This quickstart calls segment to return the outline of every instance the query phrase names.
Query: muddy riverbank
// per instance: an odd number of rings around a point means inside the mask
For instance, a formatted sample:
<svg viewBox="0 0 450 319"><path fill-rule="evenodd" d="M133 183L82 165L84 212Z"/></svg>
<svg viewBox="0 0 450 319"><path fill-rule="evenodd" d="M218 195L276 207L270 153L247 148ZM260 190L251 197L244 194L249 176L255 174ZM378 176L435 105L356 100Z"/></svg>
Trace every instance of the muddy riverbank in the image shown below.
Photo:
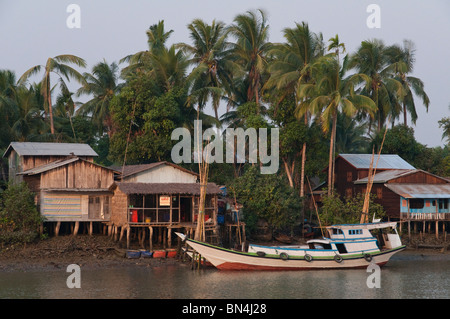
<svg viewBox="0 0 450 319"><path fill-rule="evenodd" d="M139 267L147 267L158 266L162 264L184 264L175 258L147 258L131 259L125 258L125 248L123 242L114 241L111 237L102 235L79 235L75 236L67 235L65 236L53 237L26 245L20 244L9 246L0 247L0 271L22 271L45 270L53 270L64 269L70 264L77 264L86 268L112 268L132 266ZM441 246L448 246L449 242L437 241L431 236L427 238L412 238L412 240L406 242L408 248L402 253L406 256L410 254L417 254L435 259L447 259L450 255L450 250ZM140 249L136 244L129 247L132 249ZM276 245L281 243L274 241L270 244ZM424 246L429 248L420 248Z"/></svg>

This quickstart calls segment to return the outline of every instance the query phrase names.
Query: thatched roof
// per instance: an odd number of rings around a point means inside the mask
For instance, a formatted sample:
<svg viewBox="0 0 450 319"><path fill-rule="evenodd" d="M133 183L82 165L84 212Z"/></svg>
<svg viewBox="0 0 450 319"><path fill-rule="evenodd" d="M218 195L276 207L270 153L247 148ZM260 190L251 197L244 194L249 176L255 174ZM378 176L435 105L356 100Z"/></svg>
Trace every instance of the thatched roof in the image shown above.
<svg viewBox="0 0 450 319"><path fill-rule="evenodd" d="M119 182L121 183L116 183L117 187L125 194L177 194L200 195L200 183L137 183ZM216 194L221 193L220 188L214 183L208 183L206 190L207 194Z"/></svg>

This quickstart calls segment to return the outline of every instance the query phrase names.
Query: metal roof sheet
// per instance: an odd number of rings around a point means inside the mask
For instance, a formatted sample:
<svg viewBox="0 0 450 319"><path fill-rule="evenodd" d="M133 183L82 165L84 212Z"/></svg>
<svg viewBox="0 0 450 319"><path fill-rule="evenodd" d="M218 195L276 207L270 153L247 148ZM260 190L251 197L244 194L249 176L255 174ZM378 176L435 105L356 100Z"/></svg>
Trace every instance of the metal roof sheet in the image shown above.
<svg viewBox="0 0 450 319"><path fill-rule="evenodd" d="M393 179L416 172L420 171L421 170L411 169L394 169L392 170L388 170L380 172L375 174L373 179L373 183L385 183L390 180ZM364 184L368 183L368 177L365 177L354 181L354 184Z"/></svg>
<svg viewBox="0 0 450 319"><path fill-rule="evenodd" d="M57 168L71 163L77 161L83 161L88 162L93 165L117 172L117 171L111 168L101 166L101 165L85 160L75 156L72 156L67 158L59 160L33 168L27 170L20 173L17 173L17 175L34 175L38 174Z"/></svg>
<svg viewBox="0 0 450 319"><path fill-rule="evenodd" d="M394 154L381 154L378 160L378 155L374 155L374 161L373 166L379 169L415 169L414 167L404 160L399 156ZM361 169L369 169L372 157L372 154L340 154L339 156L344 159L356 168Z"/></svg>
<svg viewBox="0 0 450 319"><path fill-rule="evenodd" d="M405 198L432 198L436 199L443 198L450 198L450 182L445 184L385 184L386 187L394 192L399 195Z"/></svg>
<svg viewBox="0 0 450 319"><path fill-rule="evenodd" d="M99 156L88 144L74 143L51 143L29 142L11 142L4 154L3 157L8 156L9 152L13 149L21 156L68 156L72 153L76 156Z"/></svg>

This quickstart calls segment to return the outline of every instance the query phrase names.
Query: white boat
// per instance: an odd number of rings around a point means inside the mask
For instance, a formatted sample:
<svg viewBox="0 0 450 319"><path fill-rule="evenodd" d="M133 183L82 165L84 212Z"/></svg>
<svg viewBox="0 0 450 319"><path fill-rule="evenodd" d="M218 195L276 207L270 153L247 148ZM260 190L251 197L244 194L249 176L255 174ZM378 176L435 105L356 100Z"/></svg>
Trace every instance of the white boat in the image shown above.
<svg viewBox="0 0 450 319"><path fill-rule="evenodd" d="M217 268L223 270L292 270L346 268L366 268L370 262L381 266L387 263L394 254L405 249L396 230L396 222L378 222L376 223L333 225L326 228L329 237L310 240L303 246L271 246L249 245L249 249L245 252L232 250L193 240L180 233L176 233L179 237ZM371 232L378 231L377 238Z"/></svg>

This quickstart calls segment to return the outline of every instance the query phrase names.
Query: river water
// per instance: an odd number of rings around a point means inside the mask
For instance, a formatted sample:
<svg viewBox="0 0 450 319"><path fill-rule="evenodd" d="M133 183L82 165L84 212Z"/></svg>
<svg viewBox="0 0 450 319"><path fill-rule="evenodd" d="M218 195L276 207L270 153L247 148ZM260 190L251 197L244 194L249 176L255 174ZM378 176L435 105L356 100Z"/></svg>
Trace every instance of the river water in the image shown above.
<svg viewBox="0 0 450 319"><path fill-rule="evenodd" d="M368 278L372 273L365 269L345 270L331 270L264 272L225 272L210 268L191 270L190 265L181 263L173 264L162 263L149 267L124 267L105 269L80 269L80 278L81 288L68 288L66 282L70 273L63 269L23 272L8 272L0 273L0 298L25 298L62 299L106 298L195 299L249 299L346 298L381 298L385 299L434 298L450 298L450 255L425 255L405 251L396 255L380 271L380 288L369 288L367 284Z"/></svg>

